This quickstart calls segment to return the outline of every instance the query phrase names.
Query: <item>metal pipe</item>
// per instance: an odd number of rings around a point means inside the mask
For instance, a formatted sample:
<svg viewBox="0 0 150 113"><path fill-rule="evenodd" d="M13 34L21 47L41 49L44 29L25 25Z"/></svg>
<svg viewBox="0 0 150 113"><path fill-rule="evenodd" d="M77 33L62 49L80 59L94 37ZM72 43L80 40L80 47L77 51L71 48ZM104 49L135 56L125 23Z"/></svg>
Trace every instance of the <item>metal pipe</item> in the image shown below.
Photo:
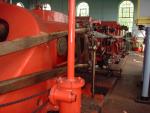
<svg viewBox="0 0 150 113"><path fill-rule="evenodd" d="M68 18L69 23L68 26L69 30L68 35L68 74L68 78L60 78L57 83L57 84L53 86L54 90L53 89L54 93L50 93L49 99L55 103L59 105L59 113L81 113L81 88L84 84L84 80L82 78L78 77L75 78L74 75L75 54L75 0L69 0L69 5L68 3L69 9L69 20ZM65 94L66 91L69 92L67 91L72 92L69 94ZM58 93L55 93L57 89ZM58 91L62 91L61 93ZM71 94L75 94L74 96ZM70 102L70 98L71 96L71 100ZM65 98L68 97L70 97L69 98ZM69 110L68 108L69 106ZM56 98L53 98L54 97Z"/></svg>
<svg viewBox="0 0 150 113"><path fill-rule="evenodd" d="M70 80L74 80L74 68L75 54L75 0L69 0L69 5L68 3L69 9L69 14L67 15L69 15L68 19L69 17L68 22L69 22L68 27L69 28L68 31L69 29L68 36L68 79Z"/></svg>
<svg viewBox="0 0 150 113"><path fill-rule="evenodd" d="M92 63L93 61L92 66L92 97L94 97L95 93L95 67L96 61L95 63L96 57L96 51L94 47L93 48L93 52L92 50L93 54L93 59Z"/></svg>
<svg viewBox="0 0 150 113"><path fill-rule="evenodd" d="M146 42L145 40L146 45L145 50L146 48L145 52L145 56L143 57L145 57L144 72L143 71L144 75L143 82L142 97L144 98L148 98L149 96L149 89L150 75L150 69L149 71L150 63L150 28L149 26L146 30L146 40L145 38Z"/></svg>

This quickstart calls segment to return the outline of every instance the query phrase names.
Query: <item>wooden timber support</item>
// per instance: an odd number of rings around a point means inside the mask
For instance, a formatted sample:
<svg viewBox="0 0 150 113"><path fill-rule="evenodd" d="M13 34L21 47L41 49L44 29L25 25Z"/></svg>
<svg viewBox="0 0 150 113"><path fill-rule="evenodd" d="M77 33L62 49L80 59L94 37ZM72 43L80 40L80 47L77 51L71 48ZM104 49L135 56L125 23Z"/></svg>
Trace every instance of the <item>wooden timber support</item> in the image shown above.
<svg viewBox="0 0 150 113"><path fill-rule="evenodd" d="M23 76L7 80L3 81L0 81L0 95L14 91L20 89L34 85L35 85L42 82L47 80L58 76L58 75L66 73L67 69L67 67L65 66L63 67L61 67L46 71L39 72ZM76 63L75 68L85 68L89 66L88 64L77 64Z"/></svg>
<svg viewBox="0 0 150 113"><path fill-rule="evenodd" d="M44 43L46 43L55 39L57 39L68 35L68 31L63 31L59 32L56 32L48 34L49 33L40 33L39 35L35 36L22 37L22 38L10 41L2 42L0 44L0 56L9 54L15 52L19 51L33 47L40 45ZM76 34L81 34L86 32L90 29L84 28L80 29L76 29Z"/></svg>

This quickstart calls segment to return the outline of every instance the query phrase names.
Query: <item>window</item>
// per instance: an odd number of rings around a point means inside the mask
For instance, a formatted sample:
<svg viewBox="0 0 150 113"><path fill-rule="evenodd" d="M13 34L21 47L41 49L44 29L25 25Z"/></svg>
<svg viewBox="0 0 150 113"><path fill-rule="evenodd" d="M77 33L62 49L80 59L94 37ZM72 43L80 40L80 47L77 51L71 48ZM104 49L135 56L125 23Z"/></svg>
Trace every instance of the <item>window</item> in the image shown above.
<svg viewBox="0 0 150 113"><path fill-rule="evenodd" d="M81 2L77 7L77 16L89 16L89 7L88 3L85 2Z"/></svg>
<svg viewBox="0 0 150 113"><path fill-rule="evenodd" d="M42 9L45 10L51 10L51 8L50 4L46 3L45 2L42 6Z"/></svg>
<svg viewBox="0 0 150 113"><path fill-rule="evenodd" d="M18 2L16 5L20 7L23 7L24 9L24 6L22 2Z"/></svg>
<svg viewBox="0 0 150 113"><path fill-rule="evenodd" d="M128 26L130 33L132 31L133 25L133 18L134 10L134 6L132 2L128 0L126 0L122 2L119 7L119 23L122 25Z"/></svg>

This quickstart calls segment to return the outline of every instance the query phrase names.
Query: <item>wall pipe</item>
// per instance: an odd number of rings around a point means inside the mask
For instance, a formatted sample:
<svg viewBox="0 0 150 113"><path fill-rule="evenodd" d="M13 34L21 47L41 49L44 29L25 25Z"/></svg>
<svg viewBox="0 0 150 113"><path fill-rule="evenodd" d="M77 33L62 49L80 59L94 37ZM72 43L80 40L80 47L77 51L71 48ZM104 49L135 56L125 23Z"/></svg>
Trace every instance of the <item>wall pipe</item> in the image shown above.
<svg viewBox="0 0 150 113"><path fill-rule="evenodd" d="M145 45L146 43L145 47L146 45L145 50L145 54L144 58L145 56L144 60L145 59L144 69L143 72L144 70L143 75L144 73L143 79L143 83L142 94L142 98L148 98L149 96L149 89L150 75L150 69L149 71L150 63L150 27L147 27L146 30L146 34Z"/></svg>

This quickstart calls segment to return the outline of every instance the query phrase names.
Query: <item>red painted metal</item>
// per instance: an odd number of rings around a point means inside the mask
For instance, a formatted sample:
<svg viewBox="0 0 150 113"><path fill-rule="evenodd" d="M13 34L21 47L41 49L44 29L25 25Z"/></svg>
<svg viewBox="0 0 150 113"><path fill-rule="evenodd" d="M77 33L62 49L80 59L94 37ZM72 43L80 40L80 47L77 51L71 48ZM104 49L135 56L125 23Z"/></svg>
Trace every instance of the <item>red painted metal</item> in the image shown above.
<svg viewBox="0 0 150 113"><path fill-rule="evenodd" d="M69 9L69 23L68 28L69 26L68 43L68 74L67 72L68 76L68 80L67 78L65 78L60 81L59 82L58 86L63 90L65 91L69 90L73 92L76 96L76 100L71 103L69 103L66 101L60 101L60 113L81 113L81 88L84 84L84 80L80 78L75 78L74 75L74 71L75 55L75 0L69 0L69 5L68 3ZM68 108L69 105L69 110Z"/></svg>
<svg viewBox="0 0 150 113"><path fill-rule="evenodd" d="M101 66L105 64L108 64L108 62L114 63L118 61L121 56L125 54L125 52L126 52L124 48L125 46L125 42L122 35L121 34L122 30L120 25L115 21L106 21L94 20L90 17L76 17L76 19L77 27L81 28L86 27L91 27L93 31L97 33L99 35L95 35L95 38L97 38L97 54L96 61L99 66Z"/></svg>
<svg viewBox="0 0 150 113"><path fill-rule="evenodd" d="M84 84L84 80L79 77L80 78L76 78L73 80L69 80L66 78L61 78L57 81L56 85L52 88L52 92L50 92L50 94L49 98L53 104L59 106L59 113L81 113L81 88ZM69 110L68 108L69 105Z"/></svg>
<svg viewBox="0 0 150 113"><path fill-rule="evenodd" d="M66 16L60 13L51 11L44 11L37 9L30 11L23 8L11 5L0 3L0 11L1 9L0 17L8 22L10 28L9 33L7 40L12 40L17 39L21 37L36 35L40 34L40 32L45 32L49 33L67 30L69 31L68 40L68 74L67 72L68 77L61 78L56 80L49 80L45 82L26 88L3 95L0 95L0 104L5 103L23 98L43 91L51 88L50 95L46 94L21 103L5 107L0 110L1 113L11 113L12 111L16 113L30 113L44 103L49 99L51 103L58 106L60 113L80 113L81 103L81 88L84 84L84 79L74 77L75 49L75 0L69 0L69 26L67 23L68 20ZM3 56L0 56L0 70L1 74L0 77L0 81L9 79L44 70L51 69L59 65L64 63L67 59L67 55L65 56L58 55L57 50L57 40L53 40L53 41L43 44L39 46L28 49L14 53ZM105 49L107 54L109 54L112 58L115 55L121 54L120 53L122 45L122 38L118 38L107 39L109 38L104 39L100 38L95 41L100 42L98 49L100 51ZM104 32L99 29L102 26L108 26L108 28L114 28L115 32L112 33L108 31L104 33L106 34L115 36L120 34L120 26L115 22L104 22L92 20L91 17L85 17L81 22L79 18L80 27L92 26L94 23L96 27L94 30L98 32ZM45 113L51 109L50 104L46 105L39 113ZM89 24L84 25L85 20ZM102 60L103 56L100 56L99 60ZM109 42L111 44L105 44ZM90 91L88 88L88 93Z"/></svg>
<svg viewBox="0 0 150 113"><path fill-rule="evenodd" d="M69 26L68 51L68 78L57 79L57 81L52 79L36 85L32 86L16 91L2 95L0 95L0 104L7 103L30 96L51 88L51 90L49 98L53 104L56 102L59 106L60 113L80 113L81 101L81 88L84 84L84 80L80 78L75 78L74 75L75 51L75 0L69 0L69 25L67 25L67 16L57 12L45 11L40 10L36 9L36 10L29 11L23 8L12 5L0 3L0 10L3 12L0 14L0 18L8 22L9 26L9 32L7 40L13 40L17 39L21 37L31 36L40 34L40 32L49 32L47 33L62 31L67 30ZM59 65L58 63L63 64L66 60L67 56L63 57L57 54L57 40L53 40L53 41L43 44L39 46L17 52L8 55L0 56L0 72L1 70L0 80L6 80L14 78L36 72L49 69L49 70ZM12 111L16 113L31 113L41 105L45 103L48 99L48 93L43 95L39 96L30 100L20 103L15 104L8 106L2 108L4 109L0 109L0 112L5 113L11 113ZM45 113L51 109L52 109L49 104L39 111L41 113ZM70 109L67 109L69 105ZM8 70L9 67L9 72Z"/></svg>
<svg viewBox="0 0 150 113"><path fill-rule="evenodd" d="M72 90L65 90L67 89L63 90L61 83L62 85L63 80L59 79L59 81L55 86L51 88L50 94L50 98L49 96L51 103L53 103L55 105L59 105L59 101L64 101L70 103L75 101L76 99L76 94L74 94Z"/></svg>
<svg viewBox="0 0 150 113"><path fill-rule="evenodd" d="M84 84L84 80L80 78L76 78L74 77L74 73L75 55L75 0L69 0L69 15L68 36L68 74L68 78L63 78L59 79L56 85L52 88L53 90L50 94L49 99L55 103L57 105L59 105L59 113L81 113L81 88ZM58 92L62 91L61 92L61 93ZM69 110L68 108L69 106Z"/></svg>
<svg viewBox="0 0 150 113"><path fill-rule="evenodd" d="M3 3L8 1L6 0L0 0L0 3L4 2Z"/></svg>
<svg viewBox="0 0 150 113"><path fill-rule="evenodd" d="M68 28L69 26L68 41L68 79L72 79L73 81L74 77L74 68L75 54L75 0L69 0L69 5L68 3L69 9L69 21Z"/></svg>
<svg viewBox="0 0 150 113"><path fill-rule="evenodd" d="M62 88L66 90L68 90L72 89L72 91L75 95L76 93L76 99L75 101L71 103L65 102L62 101L60 104L60 113L81 113L81 88L84 84L84 80L80 78L76 78L75 77L74 82L70 81L64 79L63 83L61 85ZM69 105L69 110L68 108Z"/></svg>
<svg viewBox="0 0 150 113"><path fill-rule="evenodd" d="M48 32L48 33L67 30L67 18L65 15L55 12L37 10L29 11L23 8L8 4L0 3L0 18L1 18L8 22L9 26L9 34L7 38L7 40L14 40L23 37L31 36L40 34L40 32ZM24 50L10 54L2 56L0 56L0 70L1 74L0 77L0 81L6 80L14 78L39 71L51 69L57 65L58 65L58 59L60 64L61 63L65 61L66 61L66 56L63 60L57 53L57 40L55 40L48 43L43 44L39 46ZM56 80L51 80L29 87L16 91L2 95L0 95L0 104L1 104L13 101L33 95L48 89L53 86L55 82L54 81ZM45 95L39 96L30 100L17 104L11 105L6 107L0 108L0 113L12 113L12 111L15 113L30 113L32 112L48 99L48 95L46 93ZM42 113L47 113L48 108L50 107L46 106L39 112ZM47 17L51 17L51 20L45 19L45 15L47 15ZM63 20L58 19L56 18L60 16Z"/></svg>
<svg viewBox="0 0 150 113"><path fill-rule="evenodd" d="M113 36L117 35L116 36L122 35L120 34L121 32L121 26L115 21L101 21L101 26L107 26L109 29L112 28L115 30L112 34L109 30L108 30L106 34L115 35Z"/></svg>

